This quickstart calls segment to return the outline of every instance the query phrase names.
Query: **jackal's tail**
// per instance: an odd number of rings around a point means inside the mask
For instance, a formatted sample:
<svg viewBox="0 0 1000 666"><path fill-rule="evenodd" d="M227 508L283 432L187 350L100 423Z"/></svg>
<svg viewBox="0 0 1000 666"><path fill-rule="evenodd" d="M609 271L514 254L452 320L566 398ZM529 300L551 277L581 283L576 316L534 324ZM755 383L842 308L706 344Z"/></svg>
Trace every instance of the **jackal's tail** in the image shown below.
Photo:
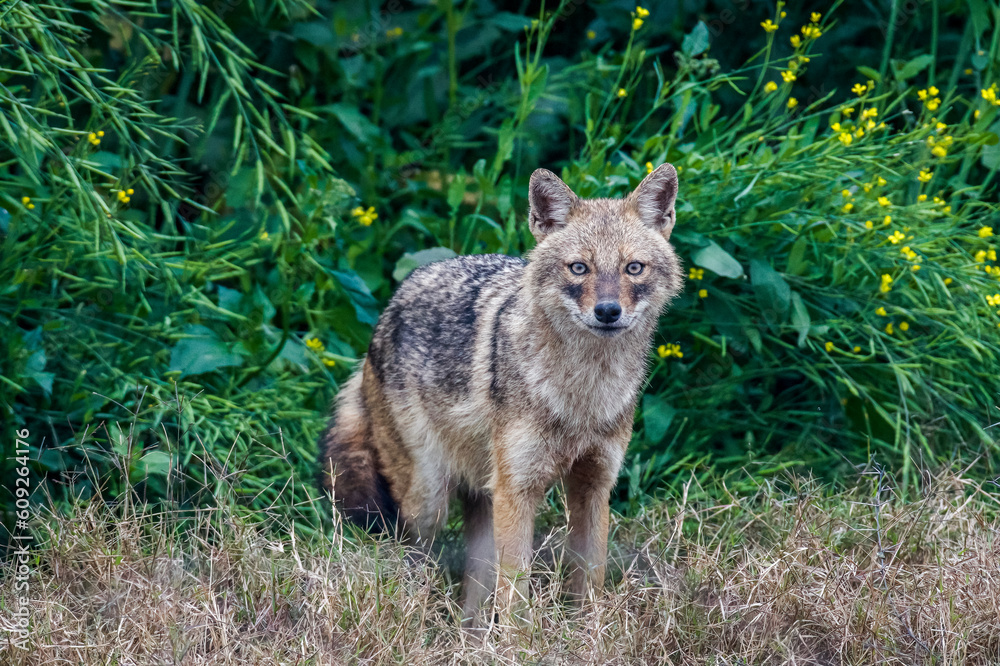
<svg viewBox="0 0 1000 666"><path fill-rule="evenodd" d="M398 508L389 491L388 483L379 471L376 451L374 446L370 415L365 406L362 394L362 371L360 368L343 386L337 399L334 415L319 441L319 478L321 488L332 494L336 505L350 521L369 530L385 531L395 524Z"/></svg>

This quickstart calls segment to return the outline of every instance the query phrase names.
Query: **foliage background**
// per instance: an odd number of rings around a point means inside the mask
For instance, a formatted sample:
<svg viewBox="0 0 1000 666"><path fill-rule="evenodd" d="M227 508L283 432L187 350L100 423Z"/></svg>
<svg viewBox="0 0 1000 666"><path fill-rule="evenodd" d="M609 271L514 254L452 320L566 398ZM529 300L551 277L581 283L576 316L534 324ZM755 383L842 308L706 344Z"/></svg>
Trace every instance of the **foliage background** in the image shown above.
<svg viewBox="0 0 1000 666"><path fill-rule="evenodd" d="M674 240L687 266L704 270L663 319L616 507L634 511L659 489L714 469L749 468L758 478L805 466L832 480L874 456L892 467L905 491L921 466L968 465L995 474L1000 373L1000 275L990 228L997 231L998 107L988 96L1000 65L1000 5L988 0L840 3L783 7L754 2L661 2L640 18L631 2L504 3L334 3L321 0L186 0L158 3L53 0L45 6L15 1L0 7L0 398L6 448L13 428L29 428L33 482L58 503L136 489L150 499L179 507L208 503L230 488L250 511L282 511L317 494L312 482L316 440L333 396L366 346L377 315L400 279L418 263L460 252L524 253L532 243L524 225L526 178L539 165L554 169L582 196L621 196L643 178L646 163L672 162L681 170L680 220ZM306 511L297 525L313 530L319 517ZM5 454L0 471L8 479L14 462Z"/></svg>

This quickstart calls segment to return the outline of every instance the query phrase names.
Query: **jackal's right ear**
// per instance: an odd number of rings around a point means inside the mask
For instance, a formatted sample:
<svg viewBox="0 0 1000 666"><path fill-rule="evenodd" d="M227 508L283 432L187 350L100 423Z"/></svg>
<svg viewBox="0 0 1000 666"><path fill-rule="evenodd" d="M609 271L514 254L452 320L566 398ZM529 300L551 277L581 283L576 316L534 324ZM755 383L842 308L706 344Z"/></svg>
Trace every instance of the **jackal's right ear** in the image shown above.
<svg viewBox="0 0 1000 666"><path fill-rule="evenodd" d="M552 172L545 169L537 169L531 176L529 184L529 228L537 241L566 225L569 212L577 198L570 188L557 176Z"/></svg>
<svg viewBox="0 0 1000 666"><path fill-rule="evenodd" d="M675 220L675 203L678 191L678 181L676 169L670 164L665 163L653 170L636 188L627 199L636 209L642 222L660 233L668 240L674 226Z"/></svg>

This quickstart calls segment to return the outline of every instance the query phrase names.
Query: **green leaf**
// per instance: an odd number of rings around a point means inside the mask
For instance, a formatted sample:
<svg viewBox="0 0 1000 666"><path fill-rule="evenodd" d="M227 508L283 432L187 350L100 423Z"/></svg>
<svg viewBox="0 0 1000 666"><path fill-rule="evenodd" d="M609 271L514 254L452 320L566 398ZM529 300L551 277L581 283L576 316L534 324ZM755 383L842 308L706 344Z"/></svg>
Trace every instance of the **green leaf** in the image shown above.
<svg viewBox="0 0 1000 666"><path fill-rule="evenodd" d="M784 323L787 319L790 306L791 290L785 279L766 262L755 258L750 263L750 272L751 284L764 319L772 326L778 326Z"/></svg>
<svg viewBox="0 0 1000 666"><path fill-rule="evenodd" d="M435 247L413 253L405 253L397 262L393 274L393 278L398 281L404 280L413 270L422 265L438 261L449 259L457 256L455 252L449 248L443 247Z"/></svg>
<svg viewBox="0 0 1000 666"><path fill-rule="evenodd" d="M934 57L928 53L914 58L904 63L898 60L892 60L893 75L900 81L905 81L917 75L934 61Z"/></svg>
<svg viewBox="0 0 1000 666"><path fill-rule="evenodd" d="M989 142L982 148L981 158L983 165L989 169L1000 169L1000 142L994 141L991 145ZM1000 120L989 129L995 135L1000 135Z"/></svg>
<svg viewBox="0 0 1000 666"><path fill-rule="evenodd" d="M458 173L454 174L447 192L447 202L453 213L458 209L462 202L466 191L466 176L464 170L460 170Z"/></svg>
<svg viewBox="0 0 1000 666"><path fill-rule="evenodd" d="M157 475L165 477L168 475L171 465L171 458L168 453L158 450L154 450L146 453L138 460L137 470L140 474L140 478Z"/></svg>
<svg viewBox="0 0 1000 666"><path fill-rule="evenodd" d="M651 444L657 444L664 438L675 416L675 411L662 396L648 393L643 398L643 421L646 440Z"/></svg>
<svg viewBox="0 0 1000 666"><path fill-rule="evenodd" d="M804 346L809 334L811 323L809 312L798 292L793 291L791 295L791 309L792 307L791 321L799 336L797 343L800 348Z"/></svg>
<svg viewBox="0 0 1000 666"><path fill-rule="evenodd" d="M857 66L857 71L867 78L876 82L881 82L881 77L878 71L870 67L866 66Z"/></svg>
<svg viewBox="0 0 1000 666"><path fill-rule="evenodd" d="M369 143L379 138L379 128L373 124L354 106L343 103L338 103L318 108L316 111L326 111L332 113L350 134L363 143Z"/></svg>
<svg viewBox="0 0 1000 666"><path fill-rule="evenodd" d="M709 32L707 26L703 21L699 21L692 31L684 37L682 44L682 52L689 56L696 56L706 51L709 47Z"/></svg>
<svg viewBox="0 0 1000 666"><path fill-rule="evenodd" d="M692 260L696 265L708 269L721 276L731 278L740 278L745 274L739 262L712 240L708 245L693 252Z"/></svg>
<svg viewBox="0 0 1000 666"><path fill-rule="evenodd" d="M353 271L331 271L331 273L343 287L350 301L354 307L356 315L359 321L373 326L378 322L377 302L371 293L368 287L358 274Z"/></svg>
<svg viewBox="0 0 1000 666"><path fill-rule="evenodd" d="M493 24L498 28L510 32L519 32L531 25L532 20L528 17L508 12L497 12L489 17L488 22Z"/></svg>
<svg viewBox="0 0 1000 666"><path fill-rule="evenodd" d="M47 359L44 349L39 347L28 359L24 372L25 376L36 382L43 390L47 397L51 395L54 377L54 373L44 371Z"/></svg>
<svg viewBox="0 0 1000 666"><path fill-rule="evenodd" d="M180 340L172 349L168 372L180 371L182 377L210 372L223 367L238 366L243 363L243 357L233 351L231 346L221 340L209 328L198 325L194 325L185 330L191 336Z"/></svg>

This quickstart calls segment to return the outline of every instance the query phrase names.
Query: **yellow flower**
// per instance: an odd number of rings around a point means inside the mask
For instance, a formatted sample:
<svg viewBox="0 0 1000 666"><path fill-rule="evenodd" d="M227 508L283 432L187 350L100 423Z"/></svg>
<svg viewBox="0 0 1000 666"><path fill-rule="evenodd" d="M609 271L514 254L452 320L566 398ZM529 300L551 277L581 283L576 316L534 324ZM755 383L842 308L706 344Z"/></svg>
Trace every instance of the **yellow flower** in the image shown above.
<svg viewBox="0 0 1000 666"><path fill-rule="evenodd" d="M861 112L861 119L866 119L873 118L877 117L878 113L878 109L874 107L870 107Z"/></svg>
<svg viewBox="0 0 1000 666"><path fill-rule="evenodd" d="M975 253L974 258L975 263L978 264L982 263L985 261L987 254L986 250L980 250Z"/></svg>
<svg viewBox="0 0 1000 666"><path fill-rule="evenodd" d="M402 27L397 26L386 31L387 37L391 38L395 38L401 36L404 32Z"/></svg>
<svg viewBox="0 0 1000 666"><path fill-rule="evenodd" d="M850 202L847 203L842 206L842 212L846 214L851 212L854 206L854 204Z"/></svg>
<svg viewBox="0 0 1000 666"><path fill-rule="evenodd" d="M269 239L269 233L265 231L260 234L259 239L261 240L265 240L265 241Z"/></svg>
<svg viewBox="0 0 1000 666"><path fill-rule="evenodd" d="M689 279L696 280L702 280L704 276L704 269L692 267L689 270Z"/></svg>
<svg viewBox="0 0 1000 666"><path fill-rule="evenodd" d="M899 326L900 330L905 332L905 331L909 330L909 326L908 322L904 321L905 322L901 322Z"/></svg>
<svg viewBox="0 0 1000 666"><path fill-rule="evenodd" d="M948 125L942 122L937 122L935 126L936 132L940 133L947 129Z"/></svg>
<svg viewBox="0 0 1000 666"><path fill-rule="evenodd" d="M951 284L953 281L953 279L949 277L947 278L945 278L944 281L943 281L946 286Z"/></svg>
<svg viewBox="0 0 1000 666"><path fill-rule="evenodd" d="M761 27L768 33L772 33L778 29L778 25L774 23L769 19L768 19L760 23Z"/></svg>
<svg viewBox="0 0 1000 666"><path fill-rule="evenodd" d="M916 272L920 270L921 266L920 264L914 264L911 266L911 270L914 272Z"/></svg>
<svg viewBox="0 0 1000 666"><path fill-rule="evenodd" d="M850 90L858 96L862 96L867 90L866 86L860 83L856 83Z"/></svg>
<svg viewBox="0 0 1000 666"><path fill-rule="evenodd" d="M702 289L698 291L698 296L701 298L707 298L708 294L707 289Z"/></svg>
<svg viewBox="0 0 1000 666"><path fill-rule="evenodd" d="M881 186L885 186L887 184L887 180L883 177L879 175L876 179L876 181L877 185Z"/></svg>
<svg viewBox="0 0 1000 666"><path fill-rule="evenodd" d="M645 163L645 167L647 174L651 173L654 169L653 163L648 161Z"/></svg>
<svg viewBox="0 0 1000 666"><path fill-rule="evenodd" d="M887 215L886 215L883 220L883 226L887 226L891 224L892 220L891 216Z"/></svg>
<svg viewBox="0 0 1000 666"><path fill-rule="evenodd" d="M593 30L588 30L586 34L587 38L591 40L595 39L596 37L596 32Z"/></svg>
<svg viewBox="0 0 1000 666"><path fill-rule="evenodd" d="M826 351L829 352L833 351L835 347L834 343L830 341L827 341L824 346Z"/></svg>
<svg viewBox="0 0 1000 666"><path fill-rule="evenodd" d="M944 158L947 154L947 148L941 145L936 145L931 151L933 155L939 158Z"/></svg>
<svg viewBox="0 0 1000 666"><path fill-rule="evenodd" d="M623 98L627 97L628 93L628 91L627 90L623 88L619 88L616 94L619 98Z"/></svg>
<svg viewBox="0 0 1000 666"><path fill-rule="evenodd" d="M35 209L35 204L31 203L31 198L27 196L23 196L21 200L22 205L29 210Z"/></svg>
<svg viewBox="0 0 1000 666"><path fill-rule="evenodd" d="M849 198L852 197L852 193L847 189L843 189L841 192L841 196L845 198Z"/></svg>
<svg viewBox="0 0 1000 666"><path fill-rule="evenodd" d="M819 27L815 25L802 26L801 31L803 35L806 39L818 39L822 34L822 33Z"/></svg>
<svg viewBox="0 0 1000 666"><path fill-rule="evenodd" d="M997 261L997 254L996 250L992 248L988 250L987 254L987 258L991 261Z"/></svg>
<svg viewBox="0 0 1000 666"><path fill-rule="evenodd" d="M673 357L682 358L684 353L680 351L680 344L667 344L665 345L660 345L657 349L658 355L662 358L666 358Z"/></svg>
<svg viewBox="0 0 1000 666"><path fill-rule="evenodd" d="M797 35L792 35L790 38L790 42L793 47L797 49L801 46L801 38Z"/></svg>
<svg viewBox="0 0 1000 666"><path fill-rule="evenodd" d="M925 202L927 198L927 194L919 194L917 198L918 203L919 202Z"/></svg>
<svg viewBox="0 0 1000 666"><path fill-rule="evenodd" d="M847 146L851 144L853 140L853 138L849 132L843 132L838 135L838 139L842 142L843 145Z"/></svg>
<svg viewBox="0 0 1000 666"><path fill-rule="evenodd" d="M926 101L925 104L926 108L931 111L936 111L940 106L941 102L941 98L934 98Z"/></svg>
<svg viewBox="0 0 1000 666"><path fill-rule="evenodd" d="M979 238L985 238L992 237L994 234L993 228L989 226L984 226L979 229L978 234Z"/></svg>
<svg viewBox="0 0 1000 666"><path fill-rule="evenodd" d="M93 146L97 146L101 143L101 138L105 132L101 132L97 133L92 132L88 134L88 140Z"/></svg>
<svg viewBox="0 0 1000 666"><path fill-rule="evenodd" d="M878 197L878 202L880 206L885 207L891 206L891 203L888 197L883 196L879 196L881 197Z"/></svg>
<svg viewBox="0 0 1000 666"><path fill-rule="evenodd" d="M898 230L897 230L888 236L888 240L894 245L898 244L901 241L905 239L905 235Z"/></svg>
<svg viewBox="0 0 1000 666"><path fill-rule="evenodd" d="M788 109L792 109L796 107L798 103L797 99L793 97L790 97L787 102L786 104Z"/></svg>
<svg viewBox="0 0 1000 666"><path fill-rule="evenodd" d="M642 26L644 21L640 18L634 18L633 21L632 26L632 30L635 31L639 30Z"/></svg>
<svg viewBox="0 0 1000 666"><path fill-rule="evenodd" d="M650 13L649 11L641 6L637 6L635 12L638 17L644 19L648 17Z"/></svg>
<svg viewBox="0 0 1000 666"><path fill-rule="evenodd" d="M766 93L771 93L777 90L778 86L776 82L770 81L765 84L764 89Z"/></svg>
<svg viewBox="0 0 1000 666"><path fill-rule="evenodd" d="M987 297L988 304L992 307L996 307L1000 306L1000 293Z"/></svg>
<svg viewBox="0 0 1000 666"><path fill-rule="evenodd" d="M862 127L857 127L854 132L854 136L857 138L862 138L864 135L864 131Z"/></svg>
<svg viewBox="0 0 1000 666"><path fill-rule="evenodd" d="M781 72L782 79L787 83L790 83L795 81L797 77L791 70L785 70Z"/></svg>
<svg viewBox="0 0 1000 666"><path fill-rule="evenodd" d="M873 186L867 183L863 185L863 189L866 193L870 192Z"/></svg>
<svg viewBox="0 0 1000 666"><path fill-rule="evenodd" d="M872 220L866 220L864 224L865 228L870 230L873 229L873 224Z"/></svg>
<svg viewBox="0 0 1000 666"><path fill-rule="evenodd" d="M336 363L334 359L324 358L323 361L324 365L328 367L333 367L337 364Z"/></svg>
<svg viewBox="0 0 1000 666"><path fill-rule="evenodd" d="M982 97L990 104L996 106L1000 106L1000 98L998 98L998 88L996 83L994 83L987 89L982 89L981 92Z"/></svg>
<svg viewBox="0 0 1000 666"><path fill-rule="evenodd" d="M923 183L929 182L933 176L933 172L925 170L921 170L918 176L918 180Z"/></svg>
<svg viewBox="0 0 1000 666"><path fill-rule="evenodd" d="M360 206L358 206L351 211L352 216L358 218L358 222L364 226L370 226L378 216L373 206L366 209Z"/></svg>
<svg viewBox="0 0 1000 666"><path fill-rule="evenodd" d="M851 116L855 110L853 107L845 107L840 109L841 113L846 116Z"/></svg>
<svg viewBox="0 0 1000 666"><path fill-rule="evenodd" d="M891 322L886 325L885 330L887 334L892 335L894 332L894 328L892 323Z"/></svg>
<svg viewBox="0 0 1000 666"><path fill-rule="evenodd" d="M859 346L854 346L853 348L853 352L856 353L860 353L862 350L863 349Z"/></svg>
<svg viewBox="0 0 1000 666"><path fill-rule="evenodd" d="M881 306L875 311L877 315L882 316L888 316L888 314L884 306Z"/></svg>
<svg viewBox="0 0 1000 666"><path fill-rule="evenodd" d="M927 90L930 95L932 96L936 96L939 94L939 90L934 86L930 86Z"/></svg>
<svg viewBox="0 0 1000 666"><path fill-rule="evenodd" d="M812 12L810 17L812 22L814 23L818 23L821 19L821 14L818 12Z"/></svg>
<svg viewBox="0 0 1000 666"><path fill-rule="evenodd" d="M881 280L880 291L883 293L888 293L891 289L891 285L894 279L888 274L884 274L881 276Z"/></svg>
<svg viewBox="0 0 1000 666"><path fill-rule="evenodd" d="M311 350L317 353L325 349L324 344L317 338L313 337L306 340L306 346Z"/></svg>

